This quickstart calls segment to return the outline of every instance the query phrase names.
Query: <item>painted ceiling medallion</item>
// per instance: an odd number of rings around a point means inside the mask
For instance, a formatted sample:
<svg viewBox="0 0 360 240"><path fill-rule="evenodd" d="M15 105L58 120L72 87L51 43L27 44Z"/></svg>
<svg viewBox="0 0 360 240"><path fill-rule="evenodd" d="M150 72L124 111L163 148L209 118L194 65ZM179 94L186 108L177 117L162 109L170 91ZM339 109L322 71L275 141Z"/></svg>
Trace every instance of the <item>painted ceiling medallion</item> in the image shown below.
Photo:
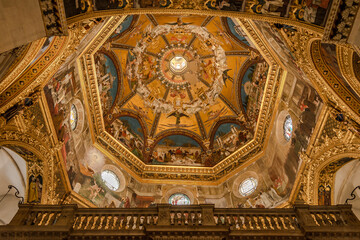
<svg viewBox="0 0 360 240"><path fill-rule="evenodd" d="M160 70L158 74L159 78L164 85L173 89L185 89L190 86L191 82L197 82L193 80L198 78L195 72L199 70L198 62L196 58L197 54L194 49L188 49L188 46L184 45L177 46L171 45L170 47L166 47L160 54L160 58L158 61L159 66L156 68Z"/></svg>
<svg viewBox="0 0 360 240"><path fill-rule="evenodd" d="M144 35L149 37L142 38L133 49L133 53L137 56L135 60L128 65L128 69L129 77L137 79L136 92L145 100L147 107L153 108L156 113L161 113L194 114L213 105L224 87L224 80L223 75L227 68L226 58L224 50L209 31L199 26L191 25L168 25L159 25L151 29L147 29ZM212 77L212 81L208 90L198 94L198 96L186 102L173 101L173 102L153 97L157 95L150 91L146 83L151 80L144 73L143 69L150 68L150 66L144 66L145 60L151 51L148 50L152 46L151 42L156 40L159 36L163 36L173 32L180 32L183 34L191 34L196 36L202 43L203 48L214 56L212 61L206 67L211 68ZM183 89L196 84L198 76L196 73L200 71L200 63L199 58L195 51L187 50L190 46L185 46L180 43L176 45L172 44L161 51L157 75L162 79L162 83L173 89ZM188 69L187 75L184 71Z"/></svg>

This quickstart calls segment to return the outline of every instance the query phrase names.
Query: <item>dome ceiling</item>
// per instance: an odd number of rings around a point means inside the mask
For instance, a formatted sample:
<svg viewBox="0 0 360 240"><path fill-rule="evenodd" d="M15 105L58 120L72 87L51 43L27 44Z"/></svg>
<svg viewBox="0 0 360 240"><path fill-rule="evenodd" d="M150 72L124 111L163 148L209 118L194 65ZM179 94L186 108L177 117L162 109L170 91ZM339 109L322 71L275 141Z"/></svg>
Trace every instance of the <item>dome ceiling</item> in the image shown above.
<svg viewBox="0 0 360 240"><path fill-rule="evenodd" d="M250 39L236 22L230 18L195 16L158 15L131 15L126 17L120 25L116 26L93 56L97 81L97 90L99 95L105 131L144 163L150 165L162 165L212 167L249 142L254 136L269 69L269 65L265 61Z"/></svg>

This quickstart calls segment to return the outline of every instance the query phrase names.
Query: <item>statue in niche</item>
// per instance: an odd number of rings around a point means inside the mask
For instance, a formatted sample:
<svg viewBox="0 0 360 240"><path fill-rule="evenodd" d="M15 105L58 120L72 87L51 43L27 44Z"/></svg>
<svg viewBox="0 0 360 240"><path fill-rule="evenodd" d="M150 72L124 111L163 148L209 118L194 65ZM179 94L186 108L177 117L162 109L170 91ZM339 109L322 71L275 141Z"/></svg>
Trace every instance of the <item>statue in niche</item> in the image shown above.
<svg viewBox="0 0 360 240"><path fill-rule="evenodd" d="M39 175L36 177L33 175L31 175L29 179L29 186L28 199L28 203L39 203L41 202L42 184L42 179L41 175Z"/></svg>
<svg viewBox="0 0 360 240"><path fill-rule="evenodd" d="M318 189L318 205L331 205L331 188L328 184L326 187L322 185L320 185Z"/></svg>

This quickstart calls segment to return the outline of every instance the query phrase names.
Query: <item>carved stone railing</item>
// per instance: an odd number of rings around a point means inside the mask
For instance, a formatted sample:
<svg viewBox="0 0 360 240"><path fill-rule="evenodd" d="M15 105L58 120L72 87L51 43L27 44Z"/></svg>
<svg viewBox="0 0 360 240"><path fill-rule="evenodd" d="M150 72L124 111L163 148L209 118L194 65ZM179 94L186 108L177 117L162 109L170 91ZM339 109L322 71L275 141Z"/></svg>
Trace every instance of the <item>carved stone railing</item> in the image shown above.
<svg viewBox="0 0 360 240"><path fill-rule="evenodd" d="M20 205L18 212L10 223L5 226L0 226L0 239L163 239L286 239L360 239L360 222L351 210L351 205L321 206L297 205L293 208L281 209L232 209L216 208L212 205L171 206L165 203L144 209L134 208L130 209L96 208L79 208L75 205Z"/></svg>

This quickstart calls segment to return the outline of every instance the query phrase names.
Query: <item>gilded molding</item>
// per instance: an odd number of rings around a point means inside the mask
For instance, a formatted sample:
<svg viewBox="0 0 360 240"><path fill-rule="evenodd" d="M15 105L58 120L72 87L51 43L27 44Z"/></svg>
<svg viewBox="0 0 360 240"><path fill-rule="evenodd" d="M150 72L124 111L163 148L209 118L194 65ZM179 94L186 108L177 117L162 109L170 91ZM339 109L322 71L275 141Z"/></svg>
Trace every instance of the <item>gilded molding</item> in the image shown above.
<svg viewBox="0 0 360 240"><path fill-rule="evenodd" d="M41 82L46 81L50 77L49 74L53 73L57 68L54 69L54 66L58 61L61 56L61 53L64 48L66 41L66 37L55 37L48 49L37 61L32 67L28 69L19 76L11 85L0 94L0 102L2 103L0 106L0 113L6 112L6 110L17 102L18 102L33 91Z"/></svg>
<svg viewBox="0 0 360 240"><path fill-rule="evenodd" d="M117 9L94 11L90 11L84 14L68 18L68 24L79 22L90 19L105 17L116 16L120 16L144 14L160 14L189 15L189 14L193 15L212 16L227 17L238 18L244 20L248 19L253 20L265 21L271 23L275 23L284 24L305 29L323 35L323 27L292 19L276 16L265 15L253 13L245 12L226 11L220 10L207 10L185 9L179 9L149 8L137 9L131 8L129 9Z"/></svg>
<svg viewBox="0 0 360 240"><path fill-rule="evenodd" d="M337 46L337 57L340 69L342 74L346 81L355 92L356 93L360 96L360 81L355 76L352 62L353 54L356 54L352 49L347 47L341 46Z"/></svg>
<svg viewBox="0 0 360 240"><path fill-rule="evenodd" d="M326 166L343 158L348 157L356 158L360 157L360 139L355 136L353 132L349 131L347 127L344 123L340 123L335 120L337 124L333 127L333 123L330 127L332 131L329 138L328 120L333 118L332 109L329 109L326 119L323 121L318 140L312 147L312 151L309 155L304 153L300 156L303 162L302 166L299 172L297 185L296 189L292 195L291 200L293 203L296 198L304 201L309 204L317 204L317 191L320 180L319 177L321 172Z"/></svg>
<svg viewBox="0 0 360 240"><path fill-rule="evenodd" d="M324 79L330 91L335 92L337 98L341 99L341 100L346 107L351 108L349 109L356 117L357 121L359 121L360 109L360 102L356 98L337 78L337 77L331 70L324 62L320 54L320 41L315 41L311 43L310 48L311 64L315 71L317 71L317 74L321 76L321 79Z"/></svg>
<svg viewBox="0 0 360 240"><path fill-rule="evenodd" d="M43 39L38 40L31 43L25 55L26 56L23 56L21 60L16 66L12 66L9 70L9 74L6 75L0 83L0 93L1 93L13 83L19 76L29 65L31 62L36 56L42 47L46 39L47 38L43 38Z"/></svg>
<svg viewBox="0 0 360 240"><path fill-rule="evenodd" d="M136 157L126 148L105 131L96 75L95 70L94 55L118 25L122 22L125 17L113 17L103 28L79 57L77 61L82 72L80 75L84 84L85 95L87 111L89 113L90 129L93 129L92 136L98 147L109 157L118 164L123 167L130 170L138 179L145 179L153 181L164 179L172 180L203 181L213 181L224 180L229 173L237 169L251 159L251 162L255 160L260 156L269 136L274 112L276 112L276 104L278 97L280 87L281 77L283 73L275 60L274 53L270 52L269 48L265 46L266 39L262 39L258 34L250 21L240 21L238 22L252 39L254 43L260 50L270 66L268 76L268 80L266 84L259 116L253 140L252 140L237 151L213 167L164 166L160 165L147 165Z"/></svg>

